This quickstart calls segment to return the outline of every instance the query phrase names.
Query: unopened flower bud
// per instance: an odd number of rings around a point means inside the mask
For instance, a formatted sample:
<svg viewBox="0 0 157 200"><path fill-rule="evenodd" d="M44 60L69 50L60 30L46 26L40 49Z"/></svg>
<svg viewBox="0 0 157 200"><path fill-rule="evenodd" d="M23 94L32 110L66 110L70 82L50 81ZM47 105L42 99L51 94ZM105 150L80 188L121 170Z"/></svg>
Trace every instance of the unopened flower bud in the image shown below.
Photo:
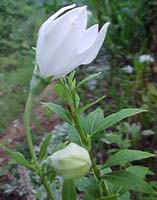
<svg viewBox="0 0 157 200"><path fill-rule="evenodd" d="M87 27L87 15L88 17L87 7L85 6L74 8L75 4L68 6L64 7L51 16L44 22L40 28L36 48L36 65L39 66L39 73L38 75L45 79L48 77L59 78L64 76L79 66L83 64L88 64L92 62L96 57L101 47L106 36L107 30L110 22L105 23L99 31L98 23L88 28Z"/></svg>
<svg viewBox="0 0 157 200"><path fill-rule="evenodd" d="M84 148L74 143L70 143L68 146L63 149L56 152L51 156L48 157L47 162L54 170L57 174L61 175L66 179L72 179L83 176L87 173L91 166L91 162L88 151Z"/></svg>

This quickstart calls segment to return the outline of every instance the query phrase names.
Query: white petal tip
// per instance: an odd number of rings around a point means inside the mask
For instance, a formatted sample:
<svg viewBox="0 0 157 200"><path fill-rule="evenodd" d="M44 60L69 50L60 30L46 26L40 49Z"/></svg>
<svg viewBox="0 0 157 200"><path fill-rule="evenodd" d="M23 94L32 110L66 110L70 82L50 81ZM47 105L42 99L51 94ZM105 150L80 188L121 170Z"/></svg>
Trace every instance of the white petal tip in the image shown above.
<svg viewBox="0 0 157 200"><path fill-rule="evenodd" d="M77 4L71 4L73 5L66 6L66 8L71 9L77 6L75 5Z"/></svg>
<svg viewBox="0 0 157 200"><path fill-rule="evenodd" d="M64 12L67 11L76 7L76 4L70 4L72 5L68 5L60 9L63 13Z"/></svg>
<svg viewBox="0 0 157 200"><path fill-rule="evenodd" d="M106 33L110 24L110 22L106 22L101 29L100 32L104 32L106 36Z"/></svg>
<svg viewBox="0 0 157 200"><path fill-rule="evenodd" d="M105 25L108 26L112 23L109 22L106 22Z"/></svg>
<svg viewBox="0 0 157 200"><path fill-rule="evenodd" d="M81 6L80 9L83 10L87 10L87 5L83 6Z"/></svg>
<svg viewBox="0 0 157 200"><path fill-rule="evenodd" d="M75 6L76 8L76 4L71 4L73 5L70 5L63 7L51 16L49 19L54 20L59 16L65 12L69 10L74 8Z"/></svg>

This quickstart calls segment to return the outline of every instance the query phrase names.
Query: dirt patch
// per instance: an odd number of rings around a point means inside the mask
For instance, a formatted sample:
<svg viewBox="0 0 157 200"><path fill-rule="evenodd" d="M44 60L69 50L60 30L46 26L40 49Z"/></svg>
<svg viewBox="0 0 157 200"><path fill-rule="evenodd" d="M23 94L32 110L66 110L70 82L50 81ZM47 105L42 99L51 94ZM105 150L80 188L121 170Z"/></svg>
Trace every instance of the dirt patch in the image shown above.
<svg viewBox="0 0 157 200"><path fill-rule="evenodd" d="M33 108L33 114L32 119L34 115L37 119L38 123L32 122L31 121L30 127L32 131L32 135L34 133L38 133L38 141L36 145L38 145L42 139L43 131L44 130L51 131L54 127L56 125L60 122L59 118L54 114L50 117L46 116L45 113L45 107L39 102L53 102L56 100L56 96L53 90L53 85L49 85L43 92L43 93L35 98L35 100ZM0 143L7 143L9 147L13 149L16 145L24 142L25 138L24 132L22 114L20 117L12 122L7 130L5 135L2 135L4 136L0 138ZM10 160L9 156L5 154L4 150L0 147L0 172L3 172L1 173L0 174L0 185L8 184L12 182L13 176L14 175L9 174L9 170L5 170L5 164ZM27 197L21 196L20 197L18 193L15 188L15 190L9 194L4 194L2 190L0 190L0 200L15 200L13 199L20 200L28 200Z"/></svg>
<svg viewBox="0 0 157 200"><path fill-rule="evenodd" d="M33 108L33 115L35 115L41 125L37 126L35 123L31 123L30 125L31 129L36 130L41 129L38 127L44 126L42 127L46 129L49 131L53 129L53 128L59 121L58 117L54 114L52 115L51 119L48 119L45 115L45 106L40 103L41 101L46 102L54 102L56 98L56 96L53 90L53 85L49 85L43 92L43 93L35 98L35 100ZM13 144L13 146L21 141L21 139L24 139L24 130L23 125L22 114L19 118L13 121L7 130L5 135L4 136L0 138L0 142L7 142L12 146Z"/></svg>

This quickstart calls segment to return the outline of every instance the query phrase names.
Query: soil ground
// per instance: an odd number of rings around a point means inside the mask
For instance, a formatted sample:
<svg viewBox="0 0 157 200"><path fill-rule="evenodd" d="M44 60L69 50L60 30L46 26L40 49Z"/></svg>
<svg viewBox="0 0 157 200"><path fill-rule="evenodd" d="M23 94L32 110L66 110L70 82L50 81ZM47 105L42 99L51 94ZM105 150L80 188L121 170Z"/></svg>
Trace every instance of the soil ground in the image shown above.
<svg viewBox="0 0 157 200"><path fill-rule="evenodd" d="M54 127L56 125L60 122L59 121L58 117L54 114L53 114L51 119L49 116L49 118L45 116L45 108L40 103L41 101L50 102L54 102L56 98L56 96L53 90L53 85L49 85L44 91L44 92L35 99L35 102L33 108L33 114L38 118L39 122L39 126L35 123L31 123L31 128L34 132L38 132L39 134L38 142L40 143L40 142L42 138L42 132L41 127L48 131L51 131ZM23 125L22 114L19 118L14 120L6 131L6 134L1 137L0 139L0 143L8 143L10 148L14 149L15 146L19 144L24 142L25 138ZM0 183L1 187L4 184L8 183L9 184L12 180L13 182L13 176L7 172L7 176L4 172L6 163L10 160L9 156L5 154L4 150L0 147ZM4 193L0 191L0 200L32 200L32 199L25 197L19 196L18 192L16 190L9 194L4 194ZM1 173L6 175L2 175L1 177Z"/></svg>

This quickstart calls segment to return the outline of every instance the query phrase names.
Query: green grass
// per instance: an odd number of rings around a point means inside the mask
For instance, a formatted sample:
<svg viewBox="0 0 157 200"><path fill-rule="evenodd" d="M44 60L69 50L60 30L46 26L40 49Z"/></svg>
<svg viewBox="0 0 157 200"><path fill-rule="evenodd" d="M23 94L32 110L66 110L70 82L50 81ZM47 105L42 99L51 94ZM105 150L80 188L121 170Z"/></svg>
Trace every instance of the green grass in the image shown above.
<svg viewBox="0 0 157 200"><path fill-rule="evenodd" d="M9 58L10 59L6 66L2 65L1 66L2 71L0 74L0 105L1 109L0 116L0 135L1 135L5 132L6 128L10 125L11 121L19 117L23 112L26 99L28 92L29 82L31 78L33 69L34 69L34 66L32 62L34 58L33 59L33 55L29 54L28 54L24 56L20 55L17 59L17 61Z"/></svg>

